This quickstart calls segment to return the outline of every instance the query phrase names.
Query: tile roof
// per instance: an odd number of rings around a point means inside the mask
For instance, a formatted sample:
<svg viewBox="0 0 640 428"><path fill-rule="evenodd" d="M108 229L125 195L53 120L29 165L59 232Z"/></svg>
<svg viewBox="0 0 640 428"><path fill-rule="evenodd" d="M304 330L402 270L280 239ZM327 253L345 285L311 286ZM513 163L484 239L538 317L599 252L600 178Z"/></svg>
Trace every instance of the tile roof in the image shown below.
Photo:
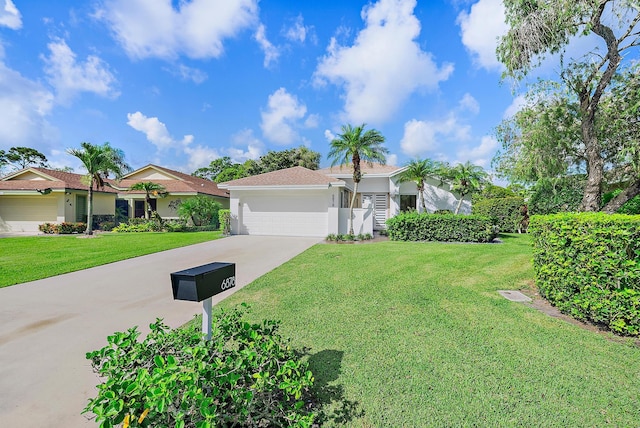
<svg viewBox="0 0 640 428"><path fill-rule="evenodd" d="M311 170L300 166L294 167L239 179L226 182L222 185L225 187L258 186L311 186L337 184L343 184L343 181L326 175L318 171Z"/></svg>
<svg viewBox="0 0 640 428"><path fill-rule="evenodd" d="M120 189L125 189L138 182L149 181L162 185L171 193L196 193L229 198L228 192L219 188L215 182L198 177L193 176L177 171L151 164L146 166L126 175L125 178L115 185ZM178 179L128 179L126 177L148 168L152 168L165 173ZM145 193L142 191L129 191L126 193Z"/></svg>
<svg viewBox="0 0 640 428"><path fill-rule="evenodd" d="M69 189L82 190L87 190L88 186L81 181L84 175L54 170L38 167L30 167L11 174L0 179L0 190L33 190L45 188L49 188L59 190ZM47 179L39 180L26 180L14 179L29 171L38 173L47 177ZM117 192L106 185L100 192L111 193Z"/></svg>
<svg viewBox="0 0 640 428"><path fill-rule="evenodd" d="M383 165L376 163L369 164L366 162L361 162L361 170L363 174L382 175L390 175L401 168L401 167L390 165ZM343 164L318 170L318 172L329 175L353 175L353 170L351 164Z"/></svg>

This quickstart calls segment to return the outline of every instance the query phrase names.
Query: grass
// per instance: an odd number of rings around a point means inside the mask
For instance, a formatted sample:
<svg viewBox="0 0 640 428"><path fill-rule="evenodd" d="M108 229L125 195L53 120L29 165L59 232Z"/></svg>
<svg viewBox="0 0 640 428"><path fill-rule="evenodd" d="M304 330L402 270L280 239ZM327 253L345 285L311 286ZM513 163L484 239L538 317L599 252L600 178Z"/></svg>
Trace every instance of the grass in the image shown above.
<svg viewBox="0 0 640 428"><path fill-rule="evenodd" d="M74 235L18 237L4 238L0 239L0 288L105 264L148 254L221 238L221 231L210 232L176 233L113 233L96 235L92 238Z"/></svg>
<svg viewBox="0 0 640 428"><path fill-rule="evenodd" d="M282 320L282 332L296 348L309 348L307 357L315 377L314 393L322 406L322 423L327 426L382 427L413 426L570 427L637 426L640 419L640 349L631 342L588 330L544 314L523 304L508 301L497 294L496 289L528 289L532 283L531 252L527 236L504 236L504 244L458 244L386 242L361 245L317 245L249 285L221 303L225 308L245 301L252 306L250 318Z"/></svg>

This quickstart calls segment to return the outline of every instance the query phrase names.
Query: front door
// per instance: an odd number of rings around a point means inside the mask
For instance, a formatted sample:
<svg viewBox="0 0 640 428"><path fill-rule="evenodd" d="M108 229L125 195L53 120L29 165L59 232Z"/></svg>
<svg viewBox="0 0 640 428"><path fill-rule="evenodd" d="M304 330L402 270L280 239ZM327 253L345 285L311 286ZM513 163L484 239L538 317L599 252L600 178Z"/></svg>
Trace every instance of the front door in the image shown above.
<svg viewBox="0 0 640 428"><path fill-rule="evenodd" d="M76 195L76 222L87 222L87 197L83 195Z"/></svg>
<svg viewBox="0 0 640 428"><path fill-rule="evenodd" d="M386 228L386 223L388 207L388 195L385 193L379 193L375 194L363 194L362 197L363 204L365 200L370 200L372 204L374 211L374 224L373 226L374 230L381 230Z"/></svg>

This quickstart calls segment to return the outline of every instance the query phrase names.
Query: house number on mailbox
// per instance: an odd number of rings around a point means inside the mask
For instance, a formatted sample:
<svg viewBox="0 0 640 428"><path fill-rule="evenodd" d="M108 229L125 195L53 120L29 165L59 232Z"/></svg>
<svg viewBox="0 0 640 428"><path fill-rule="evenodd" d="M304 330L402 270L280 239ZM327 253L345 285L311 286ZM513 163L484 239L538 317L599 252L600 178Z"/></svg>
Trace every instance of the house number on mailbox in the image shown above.
<svg viewBox="0 0 640 428"><path fill-rule="evenodd" d="M234 276L224 279L221 285L221 290L226 290L235 287L235 276Z"/></svg>

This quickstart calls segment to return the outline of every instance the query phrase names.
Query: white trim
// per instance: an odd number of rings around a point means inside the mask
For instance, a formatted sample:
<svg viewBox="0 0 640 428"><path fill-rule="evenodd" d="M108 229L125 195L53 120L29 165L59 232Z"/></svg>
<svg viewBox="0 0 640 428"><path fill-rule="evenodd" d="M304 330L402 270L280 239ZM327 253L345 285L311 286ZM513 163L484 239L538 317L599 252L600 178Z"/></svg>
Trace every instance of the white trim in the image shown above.
<svg viewBox="0 0 640 428"><path fill-rule="evenodd" d="M328 189L332 187L346 187L346 183L342 182L336 182L334 183L318 185L234 185L230 186L223 184L219 184L218 187L222 189L235 190L233 191L240 190L303 190L307 189L310 190L323 190Z"/></svg>

